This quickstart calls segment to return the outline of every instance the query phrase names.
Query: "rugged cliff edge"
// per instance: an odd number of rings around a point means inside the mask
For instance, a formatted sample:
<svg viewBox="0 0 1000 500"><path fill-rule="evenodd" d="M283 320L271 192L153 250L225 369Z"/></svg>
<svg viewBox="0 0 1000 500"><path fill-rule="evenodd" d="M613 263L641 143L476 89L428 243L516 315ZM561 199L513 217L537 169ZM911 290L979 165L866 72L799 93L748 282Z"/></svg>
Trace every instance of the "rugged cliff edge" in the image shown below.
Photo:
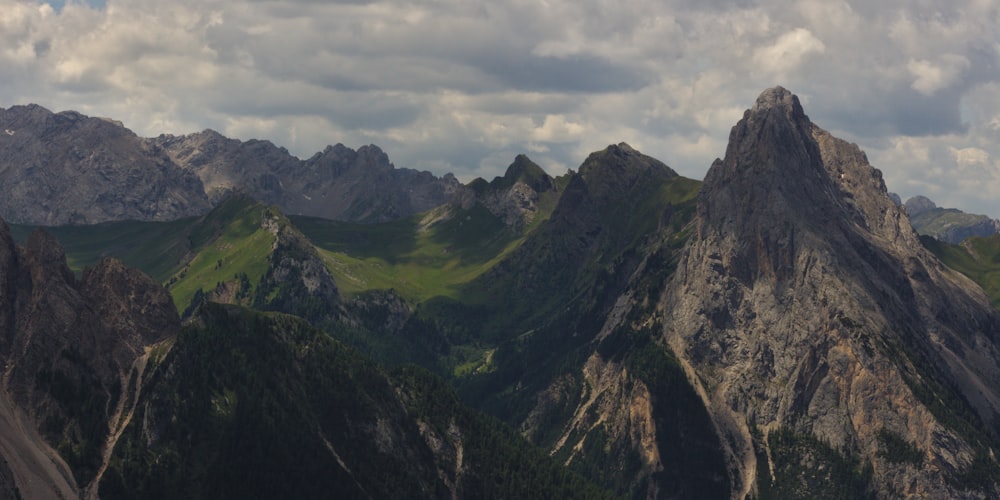
<svg viewBox="0 0 1000 500"><path fill-rule="evenodd" d="M125 423L137 389L137 363L145 356L146 348L178 332L180 323L168 293L144 274L127 268L114 259L104 259L77 279L67 266L63 250L51 235L41 231L32 232L23 248L15 246L5 223L0 221L0 351L5 366L0 384L0 452L10 466L15 488L28 498L75 497L104 468L108 446L113 445L115 431Z"/></svg>
<svg viewBox="0 0 1000 500"><path fill-rule="evenodd" d="M835 138L810 122L796 97L781 87L765 90L732 131L725 157L712 165L699 196L694 233L662 300L665 338L705 401L728 454L735 498L793 481L815 490L835 483L833 462L853 464L858 493L944 497L997 495L997 468L993 453L1000 400L1000 355L995 342L1000 321L980 287L945 267L921 246L903 211L889 198L879 171L871 167L858 147ZM825 476L815 471L824 456L832 457Z"/></svg>

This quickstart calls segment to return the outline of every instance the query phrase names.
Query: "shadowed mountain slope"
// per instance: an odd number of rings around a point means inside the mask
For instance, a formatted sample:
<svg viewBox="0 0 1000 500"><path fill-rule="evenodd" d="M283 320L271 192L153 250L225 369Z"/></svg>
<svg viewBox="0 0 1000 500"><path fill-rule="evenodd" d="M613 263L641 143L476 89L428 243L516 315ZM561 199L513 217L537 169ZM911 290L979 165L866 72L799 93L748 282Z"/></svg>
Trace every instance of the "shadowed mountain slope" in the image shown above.
<svg viewBox="0 0 1000 500"><path fill-rule="evenodd" d="M0 352L6 366L0 384L0 452L13 471L13 479L24 496L41 498L74 495L94 478L103 467L107 440L125 420L130 398L137 391L136 378L149 347L175 333L181 327L168 293L140 272L129 269L114 259L105 259L84 271L80 280L67 268L63 251L53 237L41 231L32 232L24 247L15 246L6 225L0 220Z"/></svg>

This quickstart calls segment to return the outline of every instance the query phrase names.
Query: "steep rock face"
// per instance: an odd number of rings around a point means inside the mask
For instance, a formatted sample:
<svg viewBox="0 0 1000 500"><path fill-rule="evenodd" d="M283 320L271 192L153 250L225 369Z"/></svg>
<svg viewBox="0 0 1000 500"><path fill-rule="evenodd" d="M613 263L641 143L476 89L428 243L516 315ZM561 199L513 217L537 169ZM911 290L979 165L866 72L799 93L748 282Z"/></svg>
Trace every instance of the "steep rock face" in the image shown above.
<svg viewBox="0 0 1000 500"><path fill-rule="evenodd" d="M268 260L268 268L259 285L253 304L258 309L279 311L296 315L315 323L338 318L342 315L339 292L332 275L309 240L282 217L270 213L266 209L262 222L263 227L274 234L275 238Z"/></svg>
<svg viewBox="0 0 1000 500"><path fill-rule="evenodd" d="M13 244L6 225L0 222L0 320L5 327L0 353L5 363L0 401L0 450L9 462L18 488L39 495L78 493L77 484L83 486L100 474L106 442L120 419L130 391L136 391L131 375L136 361L144 355L145 348L177 332L180 323L167 292L142 273L128 269L113 259L102 260L96 267L86 270L79 281L67 267L63 250L49 234L35 230L22 249Z"/></svg>
<svg viewBox="0 0 1000 500"><path fill-rule="evenodd" d="M795 96L780 87L765 91L732 131L725 158L712 165L699 197L695 231L663 300L665 338L705 400L729 456L735 496L742 497L784 464L767 463L767 435L779 431L814 437L872 467L878 495L987 495L997 487L991 479L971 493L948 481L968 472L974 463L990 462L988 446L1000 403L996 389L1000 376L995 336L1000 324L983 292L968 280L947 269L922 248L903 211L889 198L879 173L856 146L837 139L810 123ZM905 436L921 458L908 462L887 454L887 436ZM958 408L943 408L936 401L946 401ZM766 439L753 438L759 430Z"/></svg>
<svg viewBox="0 0 1000 500"><path fill-rule="evenodd" d="M395 167L381 149L373 145L361 147L356 151L341 144L330 146L306 160L300 160L267 141L252 140L244 142L226 138L214 131L208 130L185 136L164 135L147 141L161 149L177 164L194 173L202 180L211 199L220 200L228 193L236 190L244 192L264 203L276 205L288 214L317 216L331 219L361 222L385 222L426 210L448 202L462 187L452 175L438 178L430 173Z"/></svg>
<svg viewBox="0 0 1000 500"><path fill-rule="evenodd" d="M471 378L465 393L482 407L517 426L524 435L585 476L592 477L621 494L636 497L717 498L730 490L718 438L711 427L705 406L689 385L679 364L655 341L659 336L654 310L667 275L671 273L683 236L679 234L690 219L699 182L679 177L672 169L622 143L591 154L568 180L550 217L529 234L523 245L475 282L469 293L496 297L497 312L482 307L473 313L484 325L479 335L510 339L494 350L485 373Z"/></svg>
<svg viewBox="0 0 1000 500"><path fill-rule="evenodd" d="M13 222L46 225L94 223L111 220L170 220L203 212L210 207L202 185L196 176L178 167L165 155L149 148L134 133L117 123L72 112L53 113L36 105L0 109L0 187L0 215Z"/></svg>
<svg viewBox="0 0 1000 500"><path fill-rule="evenodd" d="M218 204L234 191L239 190L253 194L255 198L264 203L276 204L287 196L278 178L269 172L292 172L300 162L285 149L276 146L268 141L252 140L244 142L226 137L213 130L206 130L200 133L183 136L162 135L146 141L161 149L177 164L191 171L201 179L208 197L213 204Z"/></svg>

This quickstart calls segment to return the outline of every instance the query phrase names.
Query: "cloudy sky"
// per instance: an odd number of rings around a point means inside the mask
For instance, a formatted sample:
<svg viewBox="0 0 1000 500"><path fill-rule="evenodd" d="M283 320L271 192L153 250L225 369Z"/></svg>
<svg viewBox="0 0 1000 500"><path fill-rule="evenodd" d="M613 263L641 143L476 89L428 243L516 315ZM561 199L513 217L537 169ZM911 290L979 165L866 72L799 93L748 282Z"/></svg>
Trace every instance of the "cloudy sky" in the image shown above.
<svg viewBox="0 0 1000 500"><path fill-rule="evenodd" d="M354 148L371 142L384 148L397 166L455 173L462 180L500 175L516 154L525 153L555 175L579 165L588 153L622 141L669 164L684 175L701 179L714 157L723 155L729 130L762 89L779 84L798 94L813 122L861 146L884 175L890 189L905 197L924 193L940 204L1000 217L1000 2L993 0L735 0L428 0L404 2L389 0L173 0L68 0L64 2L0 0L0 108L34 101L54 111L69 110L118 119L140 135L183 134L210 128L239 139L266 138L304 158L337 141Z"/></svg>

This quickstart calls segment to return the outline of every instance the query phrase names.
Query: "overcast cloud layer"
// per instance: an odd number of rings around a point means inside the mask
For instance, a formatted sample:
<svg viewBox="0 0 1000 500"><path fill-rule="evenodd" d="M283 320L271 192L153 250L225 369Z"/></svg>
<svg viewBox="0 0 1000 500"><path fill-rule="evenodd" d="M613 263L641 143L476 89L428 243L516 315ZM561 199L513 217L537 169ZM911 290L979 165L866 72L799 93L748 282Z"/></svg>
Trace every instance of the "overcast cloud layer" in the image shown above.
<svg viewBox="0 0 1000 500"><path fill-rule="evenodd" d="M723 155L729 131L762 89L779 84L798 94L813 121L840 137L857 142L884 173L889 188L905 197L924 193L940 204L1000 217L1000 8L995 0L778 1L611 0L419 1L120 0L51 2L0 0L0 107L35 102L55 111L70 110L118 119L140 135L183 134L212 128L234 138L267 138L304 158L337 141L354 148L371 142L384 148L397 166L455 173L462 180L500 175L516 154L525 153L555 175L579 165L588 153L622 141L669 164L685 176L701 179L714 157Z"/></svg>

